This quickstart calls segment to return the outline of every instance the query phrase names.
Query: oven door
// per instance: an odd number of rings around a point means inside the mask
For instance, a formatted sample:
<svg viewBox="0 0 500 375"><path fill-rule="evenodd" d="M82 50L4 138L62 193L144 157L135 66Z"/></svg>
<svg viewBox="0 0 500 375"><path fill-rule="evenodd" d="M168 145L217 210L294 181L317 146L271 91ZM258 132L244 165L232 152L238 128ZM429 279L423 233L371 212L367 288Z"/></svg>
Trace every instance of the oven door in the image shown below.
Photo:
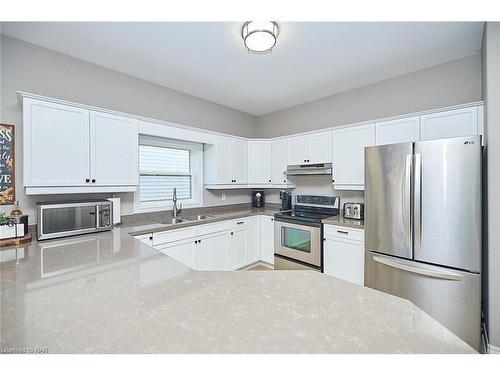
<svg viewBox="0 0 500 375"><path fill-rule="evenodd" d="M316 226L310 225L306 225L275 220L275 253L279 255L283 256L316 266L321 268L321 225Z"/></svg>
<svg viewBox="0 0 500 375"><path fill-rule="evenodd" d="M38 205L38 223L37 228L39 240L55 238L75 235L96 232L100 226L100 207L99 203L93 202L86 203L82 203L54 204Z"/></svg>

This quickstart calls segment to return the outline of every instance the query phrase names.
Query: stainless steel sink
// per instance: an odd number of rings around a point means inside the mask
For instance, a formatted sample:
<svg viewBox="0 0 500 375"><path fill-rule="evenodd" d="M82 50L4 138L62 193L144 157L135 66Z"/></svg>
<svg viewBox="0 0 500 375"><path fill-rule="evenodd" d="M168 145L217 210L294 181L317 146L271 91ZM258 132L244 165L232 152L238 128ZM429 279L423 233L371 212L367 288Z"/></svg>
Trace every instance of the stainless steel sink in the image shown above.
<svg viewBox="0 0 500 375"><path fill-rule="evenodd" d="M159 222L162 224L177 224L185 222L189 222L200 221L209 219L214 218L214 216L206 215L196 215L198 216L182 217L172 218L172 219Z"/></svg>
<svg viewBox="0 0 500 375"><path fill-rule="evenodd" d="M210 219L215 217L214 216L206 215L196 215L198 216L194 216L182 218L186 221L197 221Z"/></svg>
<svg viewBox="0 0 500 375"><path fill-rule="evenodd" d="M178 218L173 218L169 220L159 222L162 224L176 224L189 221L183 218L177 217Z"/></svg>

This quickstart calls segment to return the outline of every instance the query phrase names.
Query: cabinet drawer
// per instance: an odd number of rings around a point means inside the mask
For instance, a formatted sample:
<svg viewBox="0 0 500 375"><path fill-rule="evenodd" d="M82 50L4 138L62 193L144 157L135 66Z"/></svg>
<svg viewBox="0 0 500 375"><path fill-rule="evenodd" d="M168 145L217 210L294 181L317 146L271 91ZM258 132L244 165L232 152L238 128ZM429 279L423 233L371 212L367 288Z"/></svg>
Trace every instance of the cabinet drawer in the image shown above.
<svg viewBox="0 0 500 375"><path fill-rule="evenodd" d="M335 238L351 240L358 241L364 241L364 230L340 226L325 225L324 228L324 234L325 238Z"/></svg>
<svg viewBox="0 0 500 375"><path fill-rule="evenodd" d="M167 243L196 237L196 227L191 227L187 228L162 232L153 233L153 247L158 245Z"/></svg>
<svg viewBox="0 0 500 375"><path fill-rule="evenodd" d="M248 226L248 218L241 218L239 219L230 220L228 223L229 230L230 229L240 229L247 228Z"/></svg>
<svg viewBox="0 0 500 375"><path fill-rule="evenodd" d="M201 236L204 235L218 232L225 231L228 229L228 223L227 221L224 221L220 222L202 225L197 226L196 229L197 236Z"/></svg>

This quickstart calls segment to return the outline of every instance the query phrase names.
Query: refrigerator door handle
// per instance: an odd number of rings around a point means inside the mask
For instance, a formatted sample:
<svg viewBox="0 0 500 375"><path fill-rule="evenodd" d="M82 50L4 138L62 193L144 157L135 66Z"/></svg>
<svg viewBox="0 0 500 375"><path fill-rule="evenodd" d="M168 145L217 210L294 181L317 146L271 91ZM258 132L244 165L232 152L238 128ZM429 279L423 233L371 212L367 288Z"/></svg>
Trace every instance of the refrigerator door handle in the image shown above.
<svg viewBox="0 0 500 375"><path fill-rule="evenodd" d="M412 160L413 156L410 154L406 156L405 165L404 182L403 203L403 207L404 211L403 214L403 218L405 226L405 239L406 245L410 250L412 247L412 230L411 207L411 184L412 164Z"/></svg>
<svg viewBox="0 0 500 375"><path fill-rule="evenodd" d="M373 256L373 260L377 262L388 266L406 271L417 274L431 277L435 278L448 280L455 281L460 281L464 279L464 276L462 275L450 272L440 271L423 268L417 267L413 267L409 265L390 259L383 257L377 256Z"/></svg>
<svg viewBox="0 0 500 375"><path fill-rule="evenodd" d="M414 174L414 246L414 252L421 248L422 228L422 163L421 154L414 154L415 161Z"/></svg>

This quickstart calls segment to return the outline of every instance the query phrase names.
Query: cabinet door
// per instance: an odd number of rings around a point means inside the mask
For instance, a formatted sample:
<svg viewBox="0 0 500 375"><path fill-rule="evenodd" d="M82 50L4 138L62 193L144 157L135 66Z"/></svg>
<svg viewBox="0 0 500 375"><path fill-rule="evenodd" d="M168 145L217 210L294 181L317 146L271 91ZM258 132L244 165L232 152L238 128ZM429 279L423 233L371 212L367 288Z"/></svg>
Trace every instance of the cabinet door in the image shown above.
<svg viewBox="0 0 500 375"><path fill-rule="evenodd" d="M75 186L86 186L90 178L89 155L89 110L32 99L24 98L23 103L23 126L24 186L37 187L50 186L54 187Z"/></svg>
<svg viewBox="0 0 500 375"><path fill-rule="evenodd" d="M332 137L332 131L328 131L310 135L307 137L308 141L308 155L307 159L309 163L332 163L332 148L333 144Z"/></svg>
<svg viewBox="0 0 500 375"><path fill-rule="evenodd" d="M266 215L262 215L261 218L261 260L270 264L274 264L274 218Z"/></svg>
<svg viewBox="0 0 500 375"><path fill-rule="evenodd" d="M268 184L272 182L271 177L272 164L271 163L271 141L248 141L248 183Z"/></svg>
<svg viewBox="0 0 500 375"><path fill-rule="evenodd" d="M287 139L287 165L296 165L303 164L307 163L308 141L306 137L298 137L292 138Z"/></svg>
<svg viewBox="0 0 500 375"><path fill-rule="evenodd" d="M230 167L231 149L231 142L230 138L218 137L216 147L216 157L217 171L216 173L217 179L216 183L223 184L227 184L231 183L231 171Z"/></svg>
<svg viewBox="0 0 500 375"><path fill-rule="evenodd" d="M91 174L92 185L101 186L119 186L138 185L138 120L126 117L91 111L90 116Z"/></svg>
<svg viewBox="0 0 500 375"><path fill-rule="evenodd" d="M250 264L259 261L261 258L260 248L261 246L261 216L251 216L248 220L249 224L248 247L248 264Z"/></svg>
<svg viewBox="0 0 500 375"><path fill-rule="evenodd" d="M196 247L195 238L192 239L173 242L159 247L158 250L171 257L181 263L193 269L196 269L196 263L197 259L196 254Z"/></svg>
<svg viewBox="0 0 500 375"><path fill-rule="evenodd" d="M231 179L232 183L238 184L242 184L247 183L248 179L248 141L244 140L236 139L231 139L230 146L230 160L229 160L231 167ZM228 159L224 161L228 164Z"/></svg>
<svg viewBox="0 0 500 375"><path fill-rule="evenodd" d="M363 286L364 284L364 252L362 242L350 241L342 241L327 238L325 242L324 251L324 273L338 278L347 281Z"/></svg>
<svg viewBox="0 0 500 375"><path fill-rule="evenodd" d="M469 107L471 108L466 108L431 114L421 116L421 136L422 140L428 140L432 139L456 137L474 135L478 134L478 120L477 107Z"/></svg>
<svg viewBox="0 0 500 375"><path fill-rule="evenodd" d="M420 140L420 116L414 116L414 117L382 122L376 124L376 144L379 145L399 143L412 142Z"/></svg>
<svg viewBox="0 0 500 375"><path fill-rule="evenodd" d="M287 184L287 179L284 173L287 167L287 140L276 140L272 142L271 149L272 178L271 176L272 184Z"/></svg>
<svg viewBox="0 0 500 375"><path fill-rule="evenodd" d="M196 249L196 269L202 271L223 271L228 270L228 246L227 231L200 237L198 237Z"/></svg>
<svg viewBox="0 0 500 375"><path fill-rule="evenodd" d="M241 230L233 230L229 232L229 261L230 265L229 267L232 271L248 265L248 229L243 229Z"/></svg>
<svg viewBox="0 0 500 375"><path fill-rule="evenodd" d="M334 184L336 189L342 189L363 190L364 186L364 147L375 145L375 124L369 124L360 126L338 129L334 129L333 134L333 174Z"/></svg>

